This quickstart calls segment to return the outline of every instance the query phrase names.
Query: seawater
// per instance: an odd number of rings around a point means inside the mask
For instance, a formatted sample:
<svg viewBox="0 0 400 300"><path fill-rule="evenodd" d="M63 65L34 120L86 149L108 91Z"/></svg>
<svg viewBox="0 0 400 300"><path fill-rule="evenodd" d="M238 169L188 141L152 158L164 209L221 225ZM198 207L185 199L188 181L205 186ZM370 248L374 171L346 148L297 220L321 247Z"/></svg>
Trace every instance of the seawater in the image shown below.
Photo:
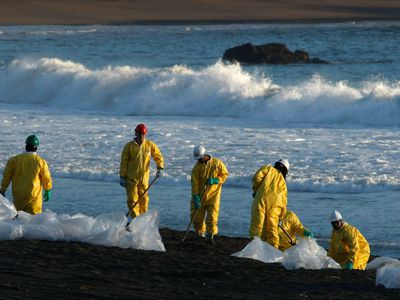
<svg viewBox="0 0 400 300"><path fill-rule="evenodd" d="M331 210L339 209L348 222L358 227L370 242L374 254L400 257L400 240L397 235L400 187L399 147L400 93L399 74L400 23L392 22L335 23L333 24L286 24L179 26L18 26L0 27L0 154L1 171L9 157L23 151L23 141L28 134L37 133L41 141L39 152L49 163L54 179L54 199L44 206L58 213L84 213L96 215L104 212L126 210L124 193L118 184L119 159L124 144L132 139L135 125L143 121L149 128L149 138L156 142L165 156L167 173L152 189L150 207L161 210L161 226L184 230L189 222L190 173L194 163L191 157L193 147L202 142L213 155L226 162L230 176L223 189L220 218L220 234L246 236L250 217L252 175L262 164L272 164L280 157L288 158L293 164L288 178L289 206L316 235L322 244L328 241L331 229L328 218ZM220 62L224 50L246 42L257 44L272 42L286 43L290 50L301 49L332 63L325 65L245 66Z"/></svg>

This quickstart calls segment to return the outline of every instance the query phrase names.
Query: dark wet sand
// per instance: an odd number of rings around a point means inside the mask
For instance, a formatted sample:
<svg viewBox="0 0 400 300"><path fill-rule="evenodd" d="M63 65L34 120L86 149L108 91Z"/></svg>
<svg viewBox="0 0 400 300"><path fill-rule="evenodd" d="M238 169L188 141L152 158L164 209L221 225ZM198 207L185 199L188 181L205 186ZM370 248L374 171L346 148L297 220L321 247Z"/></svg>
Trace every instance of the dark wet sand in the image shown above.
<svg viewBox="0 0 400 300"><path fill-rule="evenodd" d="M191 234L186 241L182 243L183 232L162 229L161 232L167 252L142 251L129 249L111 248L78 243L39 241L0 241L0 299L186 299L315 299L399 299L399 290L387 289L375 286L375 271L309 270L287 271L279 264L265 264L255 260L232 257L229 255L242 249L250 240L242 238L219 237L214 246L207 243Z"/></svg>
<svg viewBox="0 0 400 300"><path fill-rule="evenodd" d="M149 0L71 0L64 1L55 0L1 0L0 25L65 24L136 24L140 23L161 24L207 23L258 22L326 22L372 20L400 20L400 1L394 0L277 0Z"/></svg>

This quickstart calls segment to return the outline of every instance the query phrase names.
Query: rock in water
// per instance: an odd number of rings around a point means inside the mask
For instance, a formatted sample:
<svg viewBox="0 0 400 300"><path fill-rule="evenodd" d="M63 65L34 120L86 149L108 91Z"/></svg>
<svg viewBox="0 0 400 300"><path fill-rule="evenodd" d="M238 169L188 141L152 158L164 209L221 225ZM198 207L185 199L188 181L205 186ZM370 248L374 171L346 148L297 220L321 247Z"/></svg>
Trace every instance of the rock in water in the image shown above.
<svg viewBox="0 0 400 300"><path fill-rule="evenodd" d="M325 64L329 62L321 60L318 58L310 58L308 53L304 51L298 50L291 52L284 44L274 43L259 45L252 45L250 42L242 45L228 49L224 52L223 59L231 62L235 62L253 64L259 64L263 63L270 64L282 64L305 63L312 63Z"/></svg>

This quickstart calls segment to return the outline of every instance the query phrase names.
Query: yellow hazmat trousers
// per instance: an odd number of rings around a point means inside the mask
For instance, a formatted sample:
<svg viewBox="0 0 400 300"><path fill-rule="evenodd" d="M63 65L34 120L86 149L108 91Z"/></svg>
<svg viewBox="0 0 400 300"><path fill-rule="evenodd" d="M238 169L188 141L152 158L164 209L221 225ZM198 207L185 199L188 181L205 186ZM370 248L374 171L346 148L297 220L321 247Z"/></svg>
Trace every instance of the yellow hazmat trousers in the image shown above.
<svg viewBox="0 0 400 300"><path fill-rule="evenodd" d="M282 220L282 226L290 236L292 240L292 243L296 244L296 235L299 236L304 237L304 232L305 228L300 221L297 215L293 212L289 210L287 210ZM290 244L290 241L288 237L283 231L280 227L279 229L279 250L284 251L293 246L293 245Z"/></svg>
<svg viewBox="0 0 400 300"><path fill-rule="evenodd" d="M121 156L120 171L120 177L126 178L127 207L128 206L129 211L139 199L139 195L143 195L148 186L150 174L150 157L153 158L157 165L157 169L163 169L164 165L163 156L155 143L149 140L144 140L140 146L134 141L127 143L123 149ZM148 206L149 198L147 194L140 198L139 202L131 212L130 214L132 219L148 210Z"/></svg>
<svg viewBox="0 0 400 300"><path fill-rule="evenodd" d="M0 191L4 193L12 180L12 189L13 201L17 211L24 211L31 214L37 214L42 212L42 190L52 190L52 178L46 161L34 152L27 152L13 157L7 162L3 175Z"/></svg>
<svg viewBox="0 0 400 300"><path fill-rule="evenodd" d="M258 170L253 177L252 182L253 193L255 191L255 197L252 205L251 214L250 230L249 231L250 237L256 236L267 242L278 249L279 245L279 228L278 230L279 220L283 218L283 217L286 212L287 200L287 188L285 180L282 174L272 166L269 165L265 165Z"/></svg>
<svg viewBox="0 0 400 300"><path fill-rule="evenodd" d="M357 228L349 224L345 223L338 231L334 229L332 231L332 235L330 244L330 248L327 255L333 259L343 267L349 261L353 263L353 269L365 270L370 254L370 249L369 245L367 241Z"/></svg>
<svg viewBox="0 0 400 300"><path fill-rule="evenodd" d="M208 178L218 178L219 183L214 185L209 186L207 193L204 197L200 207L193 222L194 228L198 234L202 234L206 232L215 236L218 232L218 225L217 227L219 213L221 190L222 192L222 185L226 180L229 174L226 167L222 161L216 158L211 157L206 163L201 162L197 162L193 168L191 176L192 195L198 195L202 197L205 190L206 183ZM190 218L192 219L196 211L193 198L192 197L191 206L191 213Z"/></svg>

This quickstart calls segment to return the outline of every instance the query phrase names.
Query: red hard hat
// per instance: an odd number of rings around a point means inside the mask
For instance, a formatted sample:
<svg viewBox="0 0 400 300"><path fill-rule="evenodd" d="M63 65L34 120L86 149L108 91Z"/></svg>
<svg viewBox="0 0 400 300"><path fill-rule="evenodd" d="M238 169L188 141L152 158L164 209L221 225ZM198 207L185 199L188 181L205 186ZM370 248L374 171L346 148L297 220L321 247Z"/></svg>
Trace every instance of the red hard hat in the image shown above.
<svg viewBox="0 0 400 300"><path fill-rule="evenodd" d="M137 125L135 129L135 133L140 133L145 134L147 133L147 129L145 125L144 124L141 124Z"/></svg>

